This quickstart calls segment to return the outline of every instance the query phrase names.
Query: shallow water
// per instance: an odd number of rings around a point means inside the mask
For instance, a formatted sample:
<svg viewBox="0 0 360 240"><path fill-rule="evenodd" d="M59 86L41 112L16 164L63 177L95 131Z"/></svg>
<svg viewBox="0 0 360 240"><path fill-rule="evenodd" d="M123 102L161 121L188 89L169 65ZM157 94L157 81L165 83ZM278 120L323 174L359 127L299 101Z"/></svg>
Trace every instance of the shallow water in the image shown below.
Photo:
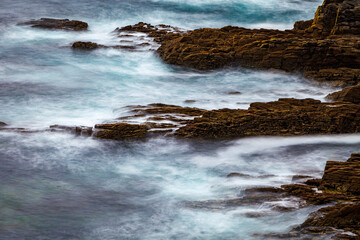
<svg viewBox="0 0 360 240"><path fill-rule="evenodd" d="M198 142L159 138L138 142L109 142L57 133L43 133L25 134L0 132L0 239L251 239L254 233L283 232L304 221L313 208L302 208L288 213L278 213L271 210L271 204L225 208L189 208L187 202L232 199L242 197L242 189L253 186L278 186L291 182L292 175L299 174L321 177L326 160L345 160L360 147L359 135L298 137L288 138L248 138L235 141L215 142ZM90 126L122 116L124 106L158 102L209 109L227 108L247 108L251 102L276 100L281 97L312 98L323 100L328 93L337 89L312 83L299 76L275 72L236 69L202 72L165 65L153 51L98 50L88 53L72 51L69 46L76 40L87 40L105 44L118 44L118 40L111 32L117 27L142 21L153 24L166 23L186 29L232 25L251 27L290 28L295 20L310 19L321 1L264 1L260 0L244 1L221 0L171 1L158 0L146 1L54 1L14 1L2 0L0 10L0 119L14 127L44 129L53 124L80 125ZM89 23L91 31L79 33L40 30L16 25L20 21L42 17L57 17L83 20ZM225 178L231 172L250 174L252 178ZM299 207L294 199L284 199L279 205ZM251 219L245 215L250 212L266 212L265 216ZM228 93L235 91L242 93L234 95ZM194 100L193 104L184 102Z"/></svg>

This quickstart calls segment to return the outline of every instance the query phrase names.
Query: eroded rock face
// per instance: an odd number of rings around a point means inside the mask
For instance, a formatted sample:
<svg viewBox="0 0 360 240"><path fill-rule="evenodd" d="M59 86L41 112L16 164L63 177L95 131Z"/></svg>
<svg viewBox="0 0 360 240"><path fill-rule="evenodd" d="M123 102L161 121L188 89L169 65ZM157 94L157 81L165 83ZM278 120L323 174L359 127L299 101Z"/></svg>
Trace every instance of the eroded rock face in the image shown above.
<svg viewBox="0 0 360 240"><path fill-rule="evenodd" d="M356 204L339 204L335 206L321 209L317 212L313 213L301 226L302 227L314 226L319 227L333 227L338 229L342 229L353 232L360 235L360 203Z"/></svg>
<svg viewBox="0 0 360 240"><path fill-rule="evenodd" d="M95 125L96 130L93 136L97 138L104 139L118 140L133 139L138 139L143 138L147 135L148 126L144 125L138 125L123 123L116 123L112 124L101 124Z"/></svg>
<svg viewBox="0 0 360 240"><path fill-rule="evenodd" d="M44 18L40 18L42 19L28 21L20 24L27 25L32 25L30 26L35 28L52 29L59 29L63 30L82 31L87 30L88 26L89 25L85 22L79 21L78 20L60 19Z"/></svg>
<svg viewBox="0 0 360 240"><path fill-rule="evenodd" d="M312 24L306 31L309 32L313 32L320 35L341 34L360 34L360 4L358 0L325 0L322 6L319 6L315 14L315 17Z"/></svg>
<svg viewBox="0 0 360 240"><path fill-rule="evenodd" d="M357 86L351 86L347 87L340 91L332 93L327 96L327 99L335 101L348 102L359 104L360 102L360 85L355 85Z"/></svg>
<svg viewBox="0 0 360 240"><path fill-rule="evenodd" d="M248 110L241 110L223 109L205 112L201 117L196 118L185 126L176 131L175 135L190 138L209 138L214 139L266 135L281 135L285 136L290 135L319 134L355 133L360 132L360 105L349 103L323 103L317 100L309 99L279 99L278 101L266 103L253 103Z"/></svg>
<svg viewBox="0 0 360 240"><path fill-rule="evenodd" d="M351 158L344 162L339 162L331 161L327 162L321 184L320 189L327 191L333 191L353 195L360 195L360 153L352 154Z"/></svg>
<svg viewBox="0 0 360 240"><path fill-rule="evenodd" d="M229 26L218 29L203 28L192 31L183 34L177 38L162 41L162 46L157 50L160 56L166 63L204 70L220 68L228 66L237 66L266 69L277 69L291 72L296 71L302 72L308 77L323 81L333 81L339 85L354 84L360 81L360 26L359 13L360 2L356 0L345 0L330 1L326 0L316 13L314 20L297 22L293 30L282 31L261 29L255 30Z"/></svg>

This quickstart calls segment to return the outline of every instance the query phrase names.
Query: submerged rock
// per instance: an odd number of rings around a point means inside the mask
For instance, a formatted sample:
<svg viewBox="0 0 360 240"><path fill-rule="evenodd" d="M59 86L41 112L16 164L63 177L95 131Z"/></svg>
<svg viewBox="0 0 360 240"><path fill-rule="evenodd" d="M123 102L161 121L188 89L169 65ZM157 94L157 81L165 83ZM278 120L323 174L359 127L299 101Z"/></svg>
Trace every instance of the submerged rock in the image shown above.
<svg viewBox="0 0 360 240"><path fill-rule="evenodd" d="M113 124L101 124L95 125L96 130L93 136L97 138L104 139L118 140L133 139L137 139L144 138L146 135L148 130L148 126L144 125L138 125L123 123L115 123Z"/></svg>
<svg viewBox="0 0 360 240"><path fill-rule="evenodd" d="M76 135L85 136L91 136L93 132L93 128L92 127L80 126L74 126L56 125L51 125L50 127L50 131L53 132L67 132L72 133Z"/></svg>
<svg viewBox="0 0 360 240"><path fill-rule="evenodd" d="M241 178L253 178L253 176L246 174L235 172L229 174L228 173L227 178L232 178L236 177Z"/></svg>
<svg viewBox="0 0 360 240"><path fill-rule="evenodd" d="M79 21L78 20L60 19L44 18L40 18L42 19L28 21L20 24L23 25L32 25L30 26L35 28L52 29L59 29L63 30L82 31L87 30L88 26L89 25L85 22Z"/></svg>

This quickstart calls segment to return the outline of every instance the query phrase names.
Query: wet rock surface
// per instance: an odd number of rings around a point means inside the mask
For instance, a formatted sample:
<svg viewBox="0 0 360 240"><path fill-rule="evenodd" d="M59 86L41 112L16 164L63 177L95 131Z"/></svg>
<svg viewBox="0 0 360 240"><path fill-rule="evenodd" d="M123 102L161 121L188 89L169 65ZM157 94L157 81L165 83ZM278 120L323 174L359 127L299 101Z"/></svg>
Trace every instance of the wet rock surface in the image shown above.
<svg viewBox="0 0 360 240"><path fill-rule="evenodd" d="M43 18L36 20L32 20L25 22L21 23L21 25L30 25L30 26L35 28L50 29L69 30L74 31L83 31L87 30L88 26L89 25L85 22L79 21L78 20L60 19L44 18Z"/></svg>
<svg viewBox="0 0 360 240"><path fill-rule="evenodd" d="M205 70L220 68L228 66L237 66L266 69L277 69L292 72L301 71L307 76L322 81L331 81L337 85L356 84L360 78L360 36L360 2L356 0L339 0L337 1L325 1L318 9L313 20L297 22L293 30L280 31L276 30L257 29L253 30L237 27L229 26L218 29L207 28L194 30L183 34L177 38L164 40L158 51L161 58L167 63Z"/></svg>
<svg viewBox="0 0 360 240"><path fill-rule="evenodd" d="M324 174L319 189L329 192L336 192L344 194L352 195L356 195L360 196L360 153L356 154L352 154L351 158L344 162L329 161L326 165Z"/></svg>
<svg viewBox="0 0 360 240"><path fill-rule="evenodd" d="M79 42L75 42L72 44L72 48L75 49L89 50L93 50L98 48L105 47L104 45L100 45L96 43L91 42L87 42L77 41Z"/></svg>
<svg viewBox="0 0 360 240"><path fill-rule="evenodd" d="M278 101L266 103L252 103L248 110L223 109L204 112L201 117L196 118L176 131L175 135L188 138L205 138L214 139L266 135L273 135L282 136L312 134L328 134L351 133L356 133L360 131L360 126L358 121L360 116L360 106L356 104L340 102L336 103L323 103L317 100L309 99L279 99Z"/></svg>
<svg viewBox="0 0 360 240"><path fill-rule="evenodd" d="M334 206L323 208L316 212L311 215L300 227L307 227L311 226L320 227L331 227L344 230L354 232L352 233L360 234L360 202L353 204L338 204Z"/></svg>
<svg viewBox="0 0 360 240"><path fill-rule="evenodd" d="M118 28L117 28L113 31L118 34L119 38L125 35L131 34L135 32L141 33L145 33L148 37L153 38L154 41L159 43L167 40L171 40L181 36L181 35L184 31L179 28L173 27L169 25L160 24L155 26L154 26L150 24L142 22L133 25L129 25L124 27Z"/></svg>
<svg viewBox="0 0 360 240"><path fill-rule="evenodd" d="M189 202L185 203L186 207L213 210L232 208L243 206L248 206L261 205L262 208L251 212L245 213L245 216L252 218L264 217L281 212L292 211L306 206L315 205L328 205L311 214L303 224L294 228L288 233L255 234L254 237L269 239L359 239L360 231L360 192L358 191L360 174L360 153L352 154L352 157L345 162L335 162L329 161L326 166L322 179L311 179L301 184L290 184L279 187L263 186L254 187L246 189L239 193L239 196L222 200L213 200ZM239 173L230 173L227 177L243 177L248 178L248 175ZM295 179L306 179L311 176L306 176L294 175ZM283 205L284 201L291 204Z"/></svg>
<svg viewBox="0 0 360 240"><path fill-rule="evenodd" d="M347 102L351 102L357 104L359 104L360 102L360 85L355 85L357 86L349 86L340 91L329 94L327 97L328 100L338 101Z"/></svg>
<svg viewBox="0 0 360 240"><path fill-rule="evenodd" d="M93 136L97 138L104 139L119 140L144 138L146 136L148 128L146 125L137 125L122 123L117 123L113 124L101 124L95 125L95 132Z"/></svg>

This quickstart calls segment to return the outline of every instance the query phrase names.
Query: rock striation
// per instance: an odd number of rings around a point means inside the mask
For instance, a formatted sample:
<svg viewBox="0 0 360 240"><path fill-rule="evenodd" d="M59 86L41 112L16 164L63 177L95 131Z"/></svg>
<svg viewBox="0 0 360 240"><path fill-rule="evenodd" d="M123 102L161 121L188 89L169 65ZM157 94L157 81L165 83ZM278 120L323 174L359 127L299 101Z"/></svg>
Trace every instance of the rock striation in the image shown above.
<svg viewBox="0 0 360 240"><path fill-rule="evenodd" d="M355 84L359 82L360 74L360 2L356 0L325 0L323 5L319 7L313 20L296 22L293 30L278 31L280 30L251 29L229 26L218 29L203 28L187 32L176 38L163 40L158 52L159 56L167 63L203 70L207 70L225 67L234 67L239 66L251 68L270 69L276 69L291 72L302 72L305 76L322 81L331 81L337 85Z"/></svg>
<svg viewBox="0 0 360 240"><path fill-rule="evenodd" d="M43 18L36 20L31 20L20 24L23 25L30 25L30 26L35 28L50 29L69 30L74 31L84 31L88 29L88 24L85 22L76 20L62 19Z"/></svg>
<svg viewBox="0 0 360 240"><path fill-rule="evenodd" d="M327 162L324 174L321 182L320 189L328 192L338 192L344 194L352 195L356 195L360 196L360 153L356 154L352 154L350 159L345 162L341 162L331 161Z"/></svg>
<svg viewBox="0 0 360 240"><path fill-rule="evenodd" d="M326 98L329 100L345 102L349 102L353 103L358 104L360 103L360 85L355 85L357 86L349 86L340 91L329 94Z"/></svg>
<svg viewBox="0 0 360 240"><path fill-rule="evenodd" d="M340 102L332 103L322 103L321 101L310 99L279 99L278 101L265 103L252 103L248 110L223 109L204 112L201 117L198 117L176 131L174 135L189 138L206 138L210 139L229 138L265 135L283 135L281 136L312 134L328 134L351 133L356 133L360 132L360 105L351 103Z"/></svg>
<svg viewBox="0 0 360 240"><path fill-rule="evenodd" d="M94 137L102 139L122 140L129 139L136 139L143 138L146 136L148 128L146 125L138 125L123 123L116 123L114 124L101 124L95 125L95 129Z"/></svg>

